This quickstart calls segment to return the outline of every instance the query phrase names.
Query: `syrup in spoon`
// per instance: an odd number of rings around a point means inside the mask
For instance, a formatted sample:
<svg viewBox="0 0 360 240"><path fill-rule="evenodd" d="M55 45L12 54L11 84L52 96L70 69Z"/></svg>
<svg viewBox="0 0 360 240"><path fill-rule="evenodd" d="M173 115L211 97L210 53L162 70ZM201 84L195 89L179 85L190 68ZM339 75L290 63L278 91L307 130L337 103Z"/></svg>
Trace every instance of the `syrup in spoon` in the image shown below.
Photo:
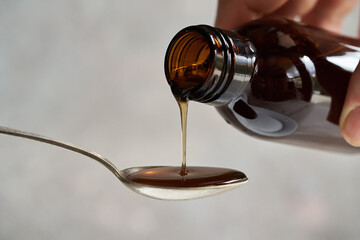
<svg viewBox="0 0 360 240"><path fill-rule="evenodd" d="M174 167L168 166L145 168L141 170L134 171L134 168L126 172L126 178L131 181L133 190L134 190L141 194L152 197L170 200L180 200L198 198L217 194L237 187L246 182L247 178L245 174L239 171L225 168L204 167L196 166L187 166L186 161L187 120L188 101L186 100L177 100L180 109L182 136L182 163L181 167ZM138 185L139 187L135 189L134 185Z"/></svg>

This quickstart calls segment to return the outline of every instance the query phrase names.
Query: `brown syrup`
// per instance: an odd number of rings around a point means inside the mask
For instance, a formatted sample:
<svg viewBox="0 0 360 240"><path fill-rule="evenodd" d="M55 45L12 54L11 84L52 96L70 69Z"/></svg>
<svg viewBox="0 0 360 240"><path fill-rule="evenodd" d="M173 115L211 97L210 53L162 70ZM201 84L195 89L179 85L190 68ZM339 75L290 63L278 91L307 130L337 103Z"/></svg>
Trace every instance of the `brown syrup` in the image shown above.
<svg viewBox="0 0 360 240"><path fill-rule="evenodd" d="M191 188L202 187L217 186L240 182L247 180L245 174L235 170L223 168L192 166L186 166L186 140L187 118L188 100L178 100L178 104L180 109L181 118L182 140L182 165L178 167L157 167L146 169L133 173L127 177L131 181L137 183L160 187Z"/></svg>
<svg viewBox="0 0 360 240"><path fill-rule="evenodd" d="M188 101L186 100L183 101L179 100L177 101L179 106L181 119L181 126L182 146L182 162L180 174L183 177L187 175L186 164L186 154L187 126L187 121L188 105Z"/></svg>
<svg viewBox="0 0 360 240"><path fill-rule="evenodd" d="M180 175L181 167L159 167L148 169L143 170L132 174L127 177L130 180L137 183L144 184L161 187L185 187L183 188L199 187L216 186L229 184L246 180L246 177L244 173L235 170L223 168L204 167L192 166L188 166L186 169L186 176Z"/></svg>

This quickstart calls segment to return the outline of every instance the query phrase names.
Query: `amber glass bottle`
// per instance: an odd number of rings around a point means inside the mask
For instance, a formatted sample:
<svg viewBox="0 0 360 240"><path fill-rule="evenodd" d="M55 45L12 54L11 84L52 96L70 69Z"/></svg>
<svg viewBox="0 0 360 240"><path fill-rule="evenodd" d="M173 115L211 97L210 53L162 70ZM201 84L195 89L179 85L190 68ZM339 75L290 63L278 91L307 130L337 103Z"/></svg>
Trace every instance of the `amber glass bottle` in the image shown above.
<svg viewBox="0 0 360 240"><path fill-rule="evenodd" d="M305 146L320 147L336 150L350 148L341 137L337 126L344 101L350 76L355 69L360 59L360 41L328 32L317 28L307 26L285 19L278 19L269 18L252 21L233 31L226 31L205 25L191 26L180 31L172 40L166 53L165 62L165 73L169 84L174 95L177 99L187 99L213 105L228 123L248 134L273 140Z"/></svg>

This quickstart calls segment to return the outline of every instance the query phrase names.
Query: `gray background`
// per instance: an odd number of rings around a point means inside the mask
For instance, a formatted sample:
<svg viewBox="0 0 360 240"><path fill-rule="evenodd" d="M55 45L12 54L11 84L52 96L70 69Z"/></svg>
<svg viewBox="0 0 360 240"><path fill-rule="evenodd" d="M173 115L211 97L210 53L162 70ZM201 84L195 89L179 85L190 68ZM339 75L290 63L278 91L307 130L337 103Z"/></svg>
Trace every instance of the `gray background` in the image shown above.
<svg viewBox="0 0 360 240"><path fill-rule="evenodd" d="M212 107L191 102L189 112L188 165L205 165L234 168L244 171L251 180L241 188L215 197L183 202L167 202L146 198L129 191L107 170L96 162L85 157L44 144L0 135L0 239L288 239L357 239L360 232L360 211L358 205L360 201L360 156L325 152L257 140L238 132L224 122ZM0 124L70 141L103 154L119 168L147 165L178 165L181 161L179 112L165 79L163 71L163 59L168 43L177 31L186 26L200 23L213 24L217 1L169 1L161 0L139 1L9 1L1 0L0 5ZM343 31L354 36L358 25L357 9L347 20Z"/></svg>

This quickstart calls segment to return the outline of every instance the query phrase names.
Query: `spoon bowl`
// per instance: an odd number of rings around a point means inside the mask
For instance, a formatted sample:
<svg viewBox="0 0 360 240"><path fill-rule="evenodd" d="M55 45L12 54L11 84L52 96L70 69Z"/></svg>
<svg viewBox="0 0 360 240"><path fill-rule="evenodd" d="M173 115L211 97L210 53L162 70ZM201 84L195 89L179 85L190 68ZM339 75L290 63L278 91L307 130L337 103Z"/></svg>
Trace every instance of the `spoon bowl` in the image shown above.
<svg viewBox="0 0 360 240"><path fill-rule="evenodd" d="M179 172L181 167L157 166L145 166L143 167L135 167L124 169L120 171L120 179L124 185L135 192L148 197L163 200L186 200L206 197L222 193L238 187L247 182L247 178L245 174L241 172L229 169L221 168L199 167L187 167L188 172L185 180L179 173L176 177L177 177L176 181L170 181L168 180L175 177L167 175L162 178L160 174L151 177L152 181L150 181L148 176L148 183L141 182L138 177L137 181L133 180L133 176L139 173L164 173L164 169L178 169ZM229 174L227 179L221 181L215 179L221 175L224 175L225 172ZM203 174L199 174L199 172L208 172L216 169L218 173L215 175ZM195 177L192 176L192 171L194 171L201 169ZM198 183L199 179L201 180L201 184Z"/></svg>

